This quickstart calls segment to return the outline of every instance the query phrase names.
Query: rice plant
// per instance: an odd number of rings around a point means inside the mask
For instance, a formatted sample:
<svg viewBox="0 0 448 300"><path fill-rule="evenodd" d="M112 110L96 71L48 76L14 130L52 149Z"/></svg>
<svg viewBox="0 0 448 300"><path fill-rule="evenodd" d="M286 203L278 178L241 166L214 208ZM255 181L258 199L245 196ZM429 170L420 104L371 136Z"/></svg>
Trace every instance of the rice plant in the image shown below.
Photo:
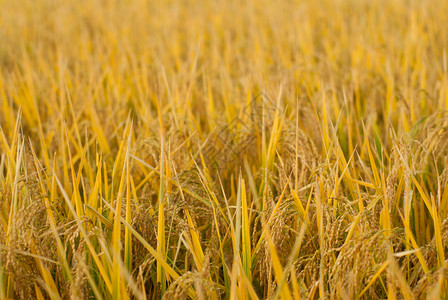
<svg viewBox="0 0 448 300"><path fill-rule="evenodd" d="M448 6L445 0L328 0L168 1L41 0L0 0L0 299L435 299L448 298Z"/></svg>

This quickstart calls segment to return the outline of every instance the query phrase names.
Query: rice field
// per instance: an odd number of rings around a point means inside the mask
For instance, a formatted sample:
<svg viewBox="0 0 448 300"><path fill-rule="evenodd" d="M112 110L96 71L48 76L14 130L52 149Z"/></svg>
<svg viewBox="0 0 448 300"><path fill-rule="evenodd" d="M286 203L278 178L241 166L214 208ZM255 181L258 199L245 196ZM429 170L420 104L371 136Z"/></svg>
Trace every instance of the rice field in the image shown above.
<svg viewBox="0 0 448 300"><path fill-rule="evenodd" d="M151 1L147 0L0 0L0 299L448 299L448 0L284 0Z"/></svg>

